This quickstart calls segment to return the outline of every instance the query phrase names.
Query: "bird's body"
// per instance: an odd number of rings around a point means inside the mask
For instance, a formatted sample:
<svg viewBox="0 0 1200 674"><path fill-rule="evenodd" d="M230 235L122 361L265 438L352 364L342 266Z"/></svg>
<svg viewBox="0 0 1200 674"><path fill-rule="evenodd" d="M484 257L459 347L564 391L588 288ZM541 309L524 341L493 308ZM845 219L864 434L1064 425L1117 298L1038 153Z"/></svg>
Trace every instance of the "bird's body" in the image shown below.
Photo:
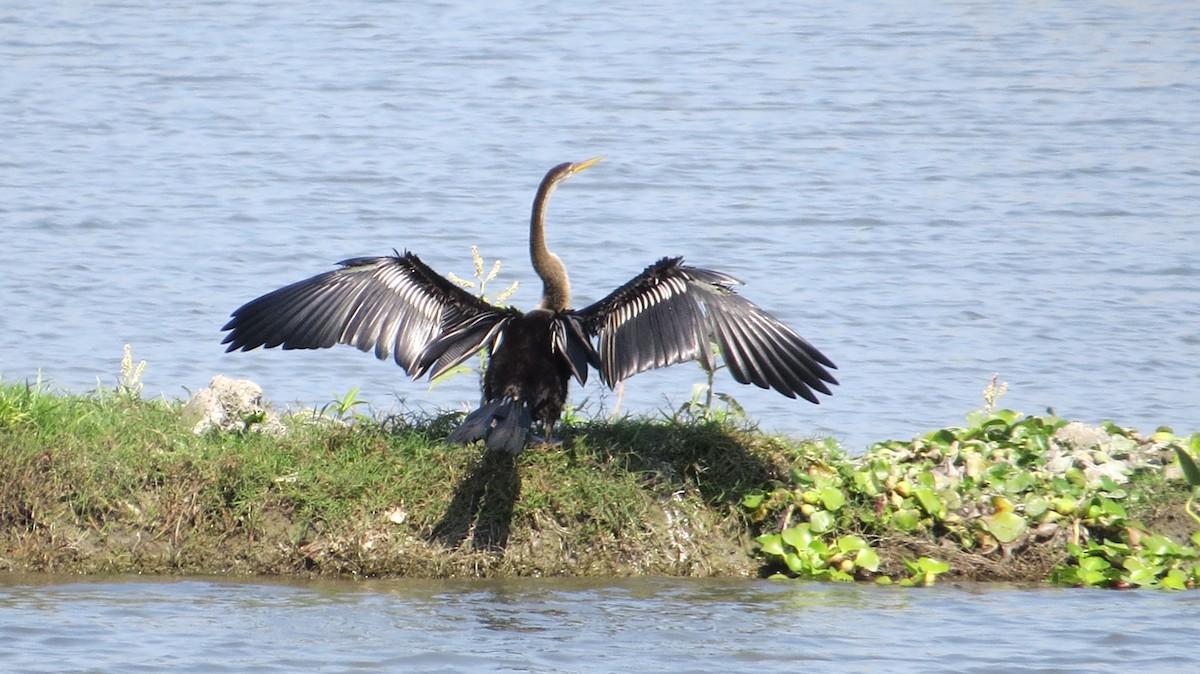
<svg viewBox="0 0 1200 674"><path fill-rule="evenodd" d="M715 342L734 379L818 403L814 390L830 395L828 384L838 383L824 367L836 368L828 358L782 323L733 291L738 281L721 273L683 265L681 258L663 258L606 297L581 310L572 310L565 266L545 245L544 205L560 181L594 164L600 159L561 164L547 172L534 199L530 233L531 262L544 284L540 306L528 312L488 304L437 274L412 253L342 261L340 268L293 284L257 298L235 310L225 327L228 350L273 347L311 349L349 343L382 359L392 358L414 378L446 372L483 348L491 352L481 404L448 439L462 443L485 438L489 448L520 452L534 419L543 422L547 442L565 403L570 378L586 384L589 368L595 368L609 387L644 370L696 359L715 369L712 346Z"/></svg>
<svg viewBox="0 0 1200 674"><path fill-rule="evenodd" d="M544 309L535 309L513 320L503 333L501 340L491 355L484 379L483 395L485 401L505 399L525 400L533 419L540 419L550 427L561 416L571 375L570 365L564 357L553 348L552 329L556 314Z"/></svg>

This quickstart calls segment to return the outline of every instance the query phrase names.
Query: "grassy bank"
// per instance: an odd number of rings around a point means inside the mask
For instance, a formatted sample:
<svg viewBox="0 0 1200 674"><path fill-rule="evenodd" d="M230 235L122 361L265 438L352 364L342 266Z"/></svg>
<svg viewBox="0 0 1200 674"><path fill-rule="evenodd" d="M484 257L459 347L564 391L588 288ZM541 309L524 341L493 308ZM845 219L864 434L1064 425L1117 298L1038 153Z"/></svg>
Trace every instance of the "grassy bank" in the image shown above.
<svg viewBox="0 0 1200 674"><path fill-rule="evenodd" d="M504 575L770 575L924 583L940 577L1057 582L1070 585L1191 587L1200 579L1199 525L1184 510L1191 488L1172 466L1177 448L1200 449L1200 435L1182 439L1164 430L1148 438L1115 426L1088 428L1051 417L1026 417L1004 410L977 413L963 427L940 429L914 441L877 443L864 457L850 457L831 441L769 437L743 425L720 422L630 419L566 424L562 446L530 448L514 458L441 442L456 417L342 421L310 412L283 420L282 432L193 432L180 402L141 400L133 390L64 396L33 385L0 383L0 569L20 571L275 574L453 577Z"/></svg>

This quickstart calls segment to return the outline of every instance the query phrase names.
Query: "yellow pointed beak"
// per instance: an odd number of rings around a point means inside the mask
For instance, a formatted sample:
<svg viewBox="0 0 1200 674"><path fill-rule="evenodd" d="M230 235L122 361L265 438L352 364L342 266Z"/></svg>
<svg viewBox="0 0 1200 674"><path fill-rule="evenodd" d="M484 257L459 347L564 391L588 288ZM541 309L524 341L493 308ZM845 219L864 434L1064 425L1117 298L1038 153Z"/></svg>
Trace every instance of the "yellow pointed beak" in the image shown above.
<svg viewBox="0 0 1200 674"><path fill-rule="evenodd" d="M570 172L572 174L577 173L594 165L604 159L604 155L601 155L581 162L572 164Z"/></svg>

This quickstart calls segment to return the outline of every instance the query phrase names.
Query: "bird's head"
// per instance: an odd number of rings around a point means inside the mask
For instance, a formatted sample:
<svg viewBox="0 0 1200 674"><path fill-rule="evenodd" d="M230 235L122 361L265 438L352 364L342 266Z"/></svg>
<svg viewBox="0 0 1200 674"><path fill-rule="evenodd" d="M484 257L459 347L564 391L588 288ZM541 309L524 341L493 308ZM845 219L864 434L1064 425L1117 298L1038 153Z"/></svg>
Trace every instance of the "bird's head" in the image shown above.
<svg viewBox="0 0 1200 674"><path fill-rule="evenodd" d="M549 170L543 180L543 184L548 188L551 188L569 177L586 169L601 161L604 157L598 156L581 162L565 162L556 166Z"/></svg>

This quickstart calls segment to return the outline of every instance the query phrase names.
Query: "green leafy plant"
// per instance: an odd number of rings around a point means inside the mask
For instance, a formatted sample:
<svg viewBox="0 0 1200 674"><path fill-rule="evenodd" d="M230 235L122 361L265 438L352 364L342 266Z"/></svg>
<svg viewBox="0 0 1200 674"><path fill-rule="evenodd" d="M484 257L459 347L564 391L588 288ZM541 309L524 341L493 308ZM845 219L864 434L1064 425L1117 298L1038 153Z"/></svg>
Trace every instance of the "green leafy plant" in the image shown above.
<svg viewBox="0 0 1200 674"><path fill-rule="evenodd" d="M1050 580L1060 584L1091 587L1116 588L1138 587L1174 589L1178 590L1194 588L1200 580L1200 556L1195 547L1178 544L1165 535L1147 535L1139 533L1134 535L1135 543L1110 540L1090 540L1083 544L1067 544L1067 550L1071 563L1059 565L1051 574Z"/></svg>
<svg viewBox="0 0 1200 674"><path fill-rule="evenodd" d="M907 578L900 580L899 584L904 586L919 585L926 586L933 585L937 576L950 571L950 565L942 561L927 557L920 557L916 560L904 562L911 575Z"/></svg>
<svg viewBox="0 0 1200 674"><path fill-rule="evenodd" d="M340 421L371 421L371 415L356 412L357 408L368 405L367 401L359 398L360 388L356 386L340 397L335 395L332 401L321 410L321 414L327 414ZM252 423L262 422L262 418L245 420L248 426Z"/></svg>
<svg viewBox="0 0 1200 674"><path fill-rule="evenodd" d="M880 562L877 552L861 536L845 535L830 539L814 530L820 528L809 522L804 522L788 528L779 533L760 536L756 539L763 553L781 563L793 574L804 578L843 581L854 581L856 572L874 573L878 570Z"/></svg>
<svg viewBox="0 0 1200 674"><path fill-rule="evenodd" d="M1200 453L1200 432L1192 436L1189 442L1189 449L1185 449L1179 446L1174 446L1177 458L1183 472L1191 487L1191 494L1184 506L1186 513L1200 525L1200 516L1193 509L1194 500L1200 492L1200 468L1192 457L1192 453Z"/></svg>
<svg viewBox="0 0 1200 674"><path fill-rule="evenodd" d="M756 520L765 520L771 513L782 512L780 531L761 535L756 540L763 554L772 565L786 568L789 574L806 578L845 581L868 577L877 572L881 563L878 553L864 537L846 530L856 517L848 512L849 498L843 473L844 465L834 466L814 462L805 470L792 469L788 487L781 485L768 492L756 492L746 496L740 505ZM823 447L837 456L841 456L840 448L831 442ZM793 526L792 520L802 520Z"/></svg>
<svg viewBox="0 0 1200 674"><path fill-rule="evenodd" d="M1179 454L1185 475L1200 482L1200 472L1184 448L1193 445L1163 428L1148 438L1111 423L1090 427L1053 416L1030 416L995 406L1006 387L994 378L984 394L985 407L966 415L966 425L942 428L909 441L890 440L874 444L862 457L841 459L818 470L792 469L789 478L742 501L743 509L766 529L757 538L767 564L795 577L837 578L829 563L839 536L853 535L868 541L899 537L930 542L929 549L949 550L936 561L907 560L904 574L888 566L889 580L906 579L909 584L933 582L939 574L952 572L959 555L983 555L1015 560L1028 547L1062 549L1062 561L1048 577L1055 583L1104 587L1192 587L1200 571L1194 547L1151 532L1130 513L1146 509L1147 490L1134 481L1161 481L1161 467L1172 453ZM827 507L821 489L837 488L841 507ZM857 578L870 577L863 567L850 567ZM1195 516L1190 498L1184 509Z"/></svg>
<svg viewBox="0 0 1200 674"><path fill-rule="evenodd" d="M1200 532L1192 533L1190 545L1180 544L1166 535L1147 532L1142 523L1129 517L1122 501L1129 499L1129 492L1110 478L1100 479L1098 491L1075 502L1072 514L1077 527L1082 524L1083 531L1109 532L1103 537L1084 540L1078 535L1067 546L1068 559L1053 570L1049 580L1062 584L1096 587L1159 587L1167 589L1191 589L1200 583ZM1200 447L1200 434L1193 434L1184 449L1182 439L1176 437L1165 428L1154 434L1154 440L1171 446L1192 491L1183 509L1200 524L1191 506L1200 482L1200 473L1190 455L1190 450ZM1124 429L1110 425L1107 430L1125 434Z"/></svg>
<svg viewBox="0 0 1200 674"><path fill-rule="evenodd" d="M714 421L720 423L726 423L747 418L746 412L740 403L730 394L716 390L714 386L716 372L727 366L719 365L710 369L701 360L698 365L705 374L705 382L694 384L691 399L679 407L674 416L676 421L690 420L697 421ZM715 356L719 354L716 344L710 344ZM716 405L718 401L724 405Z"/></svg>

